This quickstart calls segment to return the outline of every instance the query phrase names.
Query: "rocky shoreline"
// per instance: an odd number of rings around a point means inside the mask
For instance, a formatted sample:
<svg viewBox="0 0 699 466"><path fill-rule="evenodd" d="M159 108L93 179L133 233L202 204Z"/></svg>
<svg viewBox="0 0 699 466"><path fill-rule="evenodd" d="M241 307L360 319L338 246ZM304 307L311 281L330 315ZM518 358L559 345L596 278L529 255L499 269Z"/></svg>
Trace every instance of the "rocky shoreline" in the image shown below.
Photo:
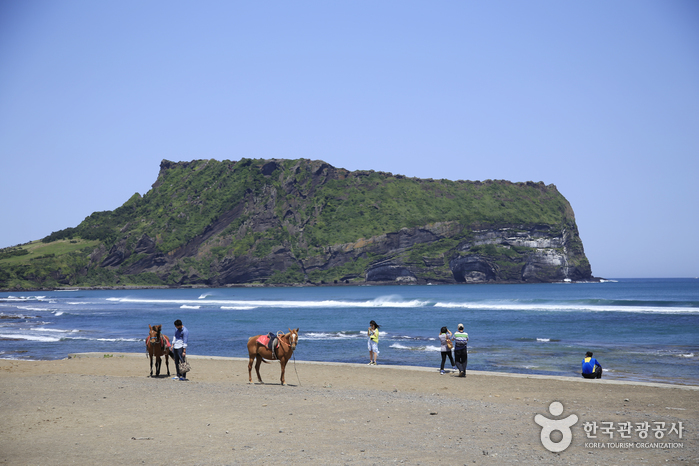
<svg viewBox="0 0 699 466"><path fill-rule="evenodd" d="M420 284L414 283L410 283L390 281L378 281L376 282L320 283L259 284L229 284L217 286L201 284L164 286L152 285L140 286L134 285L112 286L68 286L64 287L28 288L0 289L0 292L36 292L60 290L68 291L70 290L83 291L106 290L135 290L158 289L203 289L226 288L273 288L296 287L310 287L365 286L414 286ZM475 283L433 283L429 282L421 285L449 285L458 286L479 284L486 285L500 285L504 284L525 285L531 284L518 281L499 281L495 282ZM590 279L575 281L556 281L551 283L571 284L592 283L598 283L608 280L600 277L590 277Z"/></svg>

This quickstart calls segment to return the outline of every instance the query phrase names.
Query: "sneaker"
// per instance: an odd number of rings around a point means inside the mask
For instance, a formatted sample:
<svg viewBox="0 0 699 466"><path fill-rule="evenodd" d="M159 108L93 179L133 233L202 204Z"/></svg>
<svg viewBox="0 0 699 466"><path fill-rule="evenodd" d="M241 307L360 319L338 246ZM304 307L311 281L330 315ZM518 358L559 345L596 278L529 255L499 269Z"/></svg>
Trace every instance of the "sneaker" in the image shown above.
<svg viewBox="0 0 699 466"><path fill-rule="evenodd" d="M452 366L452 371L455 372L456 372L457 369L456 366Z"/></svg>
<svg viewBox="0 0 699 466"><path fill-rule="evenodd" d="M444 375L445 373L445 371L444 370L440 370L440 375Z"/></svg>
<svg viewBox="0 0 699 466"><path fill-rule="evenodd" d="M179 376L176 376L172 377L172 380L179 380L180 378Z"/></svg>
<svg viewBox="0 0 699 466"><path fill-rule="evenodd" d="M367 365L373 365L374 364L371 360Z"/></svg>
<svg viewBox="0 0 699 466"><path fill-rule="evenodd" d="M186 381L188 380L184 377L180 377L179 380L180 381Z"/></svg>

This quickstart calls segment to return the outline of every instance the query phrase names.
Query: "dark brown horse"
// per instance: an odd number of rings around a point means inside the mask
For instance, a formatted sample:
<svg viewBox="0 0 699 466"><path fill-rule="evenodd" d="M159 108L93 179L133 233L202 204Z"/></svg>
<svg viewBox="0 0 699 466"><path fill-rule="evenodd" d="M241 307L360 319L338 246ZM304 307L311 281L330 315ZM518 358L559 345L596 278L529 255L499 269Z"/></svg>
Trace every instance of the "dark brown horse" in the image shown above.
<svg viewBox="0 0 699 466"><path fill-rule="evenodd" d="M285 385L285 367L297 345L299 328L293 330L289 328L289 333L285 334L278 332L277 336L279 344L273 353L264 345L256 341L261 335L252 336L248 341L247 346L249 354L249 362L248 366L249 374L249 382L253 382L251 373L253 365L253 361L257 360L255 367L257 377L260 383L264 383L261 378L259 369L262 362L269 363L267 360L271 360L278 359L281 365L281 384Z"/></svg>
<svg viewBox="0 0 699 466"><path fill-rule="evenodd" d="M150 332L149 336L146 340L146 347L148 355L150 358L150 376L153 377L153 358L156 357L156 377L160 377L160 371L162 363L161 357L164 355L167 369L167 376L170 376L169 366L170 344L168 337L161 333L162 324L153 326L149 325Z"/></svg>

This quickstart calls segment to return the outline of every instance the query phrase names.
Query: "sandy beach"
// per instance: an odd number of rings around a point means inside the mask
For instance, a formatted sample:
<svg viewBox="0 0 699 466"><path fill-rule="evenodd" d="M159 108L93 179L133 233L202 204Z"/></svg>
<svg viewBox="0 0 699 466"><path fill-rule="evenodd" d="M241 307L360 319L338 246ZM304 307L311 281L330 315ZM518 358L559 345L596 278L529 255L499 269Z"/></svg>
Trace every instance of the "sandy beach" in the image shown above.
<svg viewBox="0 0 699 466"><path fill-rule="evenodd" d="M266 464L293 463L336 464L606 464L698 464L699 387L541 376L472 372L464 379L429 368L379 365L374 366L293 361L287 367L287 386L280 386L278 362L261 367L264 384L248 383L247 359L189 356L193 368L188 382L149 377L149 362L143 354L77 354L68 359L51 361L0 360L1 425L0 430L0 464ZM541 427L533 421L537 413L553 420L577 415L570 446L558 454L545 449L540 439ZM553 400L562 403L565 411L556 418L548 410ZM597 425L596 438L589 438L582 425ZM650 423L645 440L635 426ZM663 438L657 439L653 428L661 428L664 421ZM633 427L628 434L619 430L627 422ZM551 439L556 443L562 437L555 431Z"/></svg>

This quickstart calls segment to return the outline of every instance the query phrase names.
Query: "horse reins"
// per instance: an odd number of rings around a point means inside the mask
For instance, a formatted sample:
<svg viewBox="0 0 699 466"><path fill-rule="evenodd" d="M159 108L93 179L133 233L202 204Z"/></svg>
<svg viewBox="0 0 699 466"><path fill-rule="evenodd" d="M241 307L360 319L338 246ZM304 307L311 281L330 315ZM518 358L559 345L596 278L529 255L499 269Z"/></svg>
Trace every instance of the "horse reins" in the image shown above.
<svg viewBox="0 0 699 466"><path fill-rule="evenodd" d="M285 342L283 338L285 337L285 333L284 335L281 331L278 331L277 334L277 338L282 346L282 348L285 343L288 349L289 345L290 347L290 343Z"/></svg>

